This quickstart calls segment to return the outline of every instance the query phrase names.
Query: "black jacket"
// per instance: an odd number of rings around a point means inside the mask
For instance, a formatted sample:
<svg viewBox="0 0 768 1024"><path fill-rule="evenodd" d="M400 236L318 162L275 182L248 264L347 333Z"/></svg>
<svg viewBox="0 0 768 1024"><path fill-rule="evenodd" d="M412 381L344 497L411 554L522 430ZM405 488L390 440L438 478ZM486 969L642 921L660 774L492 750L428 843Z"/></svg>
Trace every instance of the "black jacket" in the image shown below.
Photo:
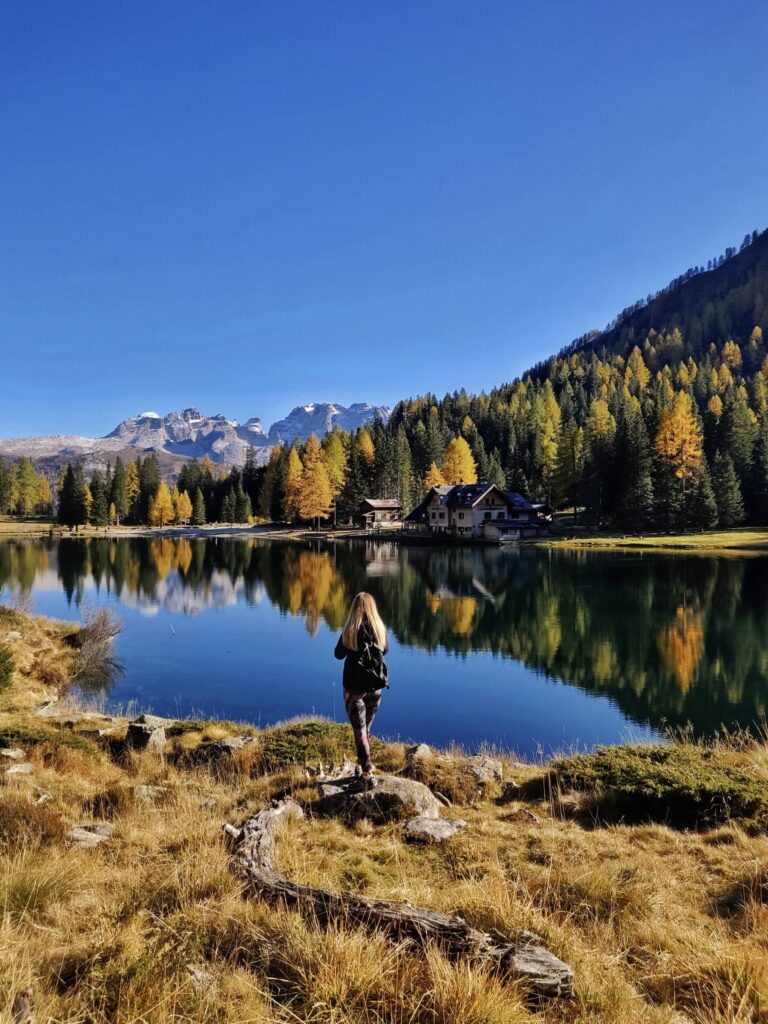
<svg viewBox="0 0 768 1024"><path fill-rule="evenodd" d="M334 653L335 657L340 660L344 659L343 680L343 688L354 695L382 689L387 685L386 681L379 680L362 666L361 660L366 644L375 645L375 636L368 620L364 618L358 633L358 651L350 650L343 644L343 635L339 637ZM384 653L389 649L385 647Z"/></svg>

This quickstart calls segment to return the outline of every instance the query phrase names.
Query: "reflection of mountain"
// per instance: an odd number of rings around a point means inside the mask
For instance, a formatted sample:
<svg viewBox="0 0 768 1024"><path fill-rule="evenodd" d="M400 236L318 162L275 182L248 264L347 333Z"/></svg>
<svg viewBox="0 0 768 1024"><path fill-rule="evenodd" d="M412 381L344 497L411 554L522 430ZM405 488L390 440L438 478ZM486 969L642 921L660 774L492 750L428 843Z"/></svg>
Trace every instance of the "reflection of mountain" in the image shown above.
<svg viewBox="0 0 768 1024"><path fill-rule="evenodd" d="M70 600L78 601L90 581L116 594L123 603L149 612L162 608L189 614L242 601L253 603L265 597L284 612L303 617L312 635L323 620L333 631L341 628L351 596L366 588L375 594L387 623L401 644L463 655L483 650L516 660L551 677L612 698L626 715L640 722L680 724L690 721L700 733L735 721L747 726L765 716L768 702L768 582L765 559L721 559L557 552L528 549L407 547L375 542L316 545L236 540L98 539L83 541L5 543L0 546L0 581L28 588L39 578L47 588L54 573ZM468 674L470 684L482 686L482 680Z"/></svg>

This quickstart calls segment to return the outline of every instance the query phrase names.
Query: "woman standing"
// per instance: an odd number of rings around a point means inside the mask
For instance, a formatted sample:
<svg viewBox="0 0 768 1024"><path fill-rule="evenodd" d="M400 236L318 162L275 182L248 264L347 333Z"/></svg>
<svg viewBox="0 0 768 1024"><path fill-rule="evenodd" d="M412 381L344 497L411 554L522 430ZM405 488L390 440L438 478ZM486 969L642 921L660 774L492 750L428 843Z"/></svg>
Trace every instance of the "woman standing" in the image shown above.
<svg viewBox="0 0 768 1024"><path fill-rule="evenodd" d="M345 708L354 733L358 761L362 774L363 788L373 788L373 783L370 750L370 729L379 706L383 689L387 687L387 667L383 656L388 649L386 629L379 614L374 597L363 591L354 598L344 627L334 652L337 659L344 659L343 686Z"/></svg>

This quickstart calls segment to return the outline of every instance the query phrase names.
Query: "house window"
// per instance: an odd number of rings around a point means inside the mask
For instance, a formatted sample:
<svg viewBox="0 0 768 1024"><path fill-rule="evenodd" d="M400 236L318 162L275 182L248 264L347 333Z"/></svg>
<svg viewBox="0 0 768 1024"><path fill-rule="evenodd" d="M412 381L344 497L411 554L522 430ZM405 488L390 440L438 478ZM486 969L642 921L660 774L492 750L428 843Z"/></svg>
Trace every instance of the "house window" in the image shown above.
<svg viewBox="0 0 768 1024"><path fill-rule="evenodd" d="M503 511L499 511L497 515L497 518L500 520L504 519L504 513Z"/></svg>
<svg viewBox="0 0 768 1024"><path fill-rule="evenodd" d="M439 514L439 518L442 520L445 519L445 512L441 511Z"/></svg>
<svg viewBox="0 0 768 1024"><path fill-rule="evenodd" d="M484 520L490 520L492 517L492 513L489 511L485 511L484 514Z"/></svg>
<svg viewBox="0 0 768 1024"><path fill-rule="evenodd" d="M464 518L464 514L463 512L459 512L458 514L458 518L461 520L465 519Z"/></svg>

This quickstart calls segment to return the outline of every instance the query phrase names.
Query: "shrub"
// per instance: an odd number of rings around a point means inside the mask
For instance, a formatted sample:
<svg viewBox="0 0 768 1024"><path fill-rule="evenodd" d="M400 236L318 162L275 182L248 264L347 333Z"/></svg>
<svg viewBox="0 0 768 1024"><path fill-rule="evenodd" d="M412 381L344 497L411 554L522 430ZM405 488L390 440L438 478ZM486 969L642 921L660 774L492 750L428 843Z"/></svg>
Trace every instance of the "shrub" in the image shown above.
<svg viewBox="0 0 768 1024"><path fill-rule="evenodd" d="M698 827L713 828L731 819L751 831L768 831L768 787L748 772L730 764L707 748L688 745L629 745L599 748L591 755L579 755L555 762L547 776L539 780L539 787L555 791L570 790L589 792L591 810L598 818L631 822L653 821L679 828Z"/></svg>
<svg viewBox="0 0 768 1024"><path fill-rule="evenodd" d="M32 664L31 671L44 685L57 688L63 686L65 682L65 678L63 672L56 666L37 658Z"/></svg>
<svg viewBox="0 0 768 1024"><path fill-rule="evenodd" d="M122 632L123 624L110 609L101 609L90 609L86 612L83 625L73 638L73 643L77 650L74 677L80 685L86 687L101 688L113 680L123 669L114 654L114 640Z"/></svg>
<svg viewBox="0 0 768 1024"><path fill-rule="evenodd" d="M14 661L10 652L5 647L0 647L0 690L7 689L10 685L15 667Z"/></svg>

